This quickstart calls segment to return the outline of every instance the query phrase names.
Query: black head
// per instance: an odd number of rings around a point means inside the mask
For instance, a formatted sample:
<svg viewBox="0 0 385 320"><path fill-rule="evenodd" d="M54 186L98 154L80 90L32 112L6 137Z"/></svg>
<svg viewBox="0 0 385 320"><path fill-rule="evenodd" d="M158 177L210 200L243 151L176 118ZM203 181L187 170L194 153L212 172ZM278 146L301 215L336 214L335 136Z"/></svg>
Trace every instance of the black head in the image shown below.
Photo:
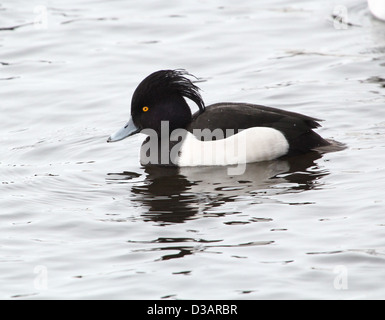
<svg viewBox="0 0 385 320"><path fill-rule="evenodd" d="M160 133L161 121L169 121L170 131L179 128L185 128L191 121L191 111L185 100L186 97L196 103L202 113L205 109L205 105L199 92L199 88L195 85L186 76L190 74L183 70L162 70L154 73L145 78L138 86L133 95L131 105L131 116L134 124L140 130L150 128Z"/></svg>

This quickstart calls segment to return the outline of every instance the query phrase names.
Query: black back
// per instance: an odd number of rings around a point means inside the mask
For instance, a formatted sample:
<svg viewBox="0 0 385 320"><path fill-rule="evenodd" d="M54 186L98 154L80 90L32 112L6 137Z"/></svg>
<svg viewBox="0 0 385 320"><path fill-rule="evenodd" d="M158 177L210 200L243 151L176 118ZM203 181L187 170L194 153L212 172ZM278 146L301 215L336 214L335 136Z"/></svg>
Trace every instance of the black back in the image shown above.
<svg viewBox="0 0 385 320"><path fill-rule="evenodd" d="M224 131L227 129L234 129L234 134L240 130L255 127L268 127L276 129L283 133L289 143L289 155L305 153L312 149L323 146L329 145L329 143L312 130L321 125L317 122L321 120L297 113L269 107L243 103L218 103L206 107L206 110L202 113L198 112L193 115L193 120L187 128L191 133L195 129L201 129L206 128L212 131L218 128Z"/></svg>

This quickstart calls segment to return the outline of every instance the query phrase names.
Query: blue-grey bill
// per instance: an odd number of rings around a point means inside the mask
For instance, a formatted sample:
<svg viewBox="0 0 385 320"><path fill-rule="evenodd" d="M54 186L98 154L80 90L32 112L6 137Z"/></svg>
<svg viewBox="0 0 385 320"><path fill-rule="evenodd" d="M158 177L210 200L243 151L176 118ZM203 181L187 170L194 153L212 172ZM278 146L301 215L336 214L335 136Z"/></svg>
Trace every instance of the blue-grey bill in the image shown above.
<svg viewBox="0 0 385 320"><path fill-rule="evenodd" d="M133 122L132 118L130 118L130 119L126 125L122 128L113 134L108 138L107 142L114 142L122 140L126 138L139 132L140 130L141 129L137 128Z"/></svg>

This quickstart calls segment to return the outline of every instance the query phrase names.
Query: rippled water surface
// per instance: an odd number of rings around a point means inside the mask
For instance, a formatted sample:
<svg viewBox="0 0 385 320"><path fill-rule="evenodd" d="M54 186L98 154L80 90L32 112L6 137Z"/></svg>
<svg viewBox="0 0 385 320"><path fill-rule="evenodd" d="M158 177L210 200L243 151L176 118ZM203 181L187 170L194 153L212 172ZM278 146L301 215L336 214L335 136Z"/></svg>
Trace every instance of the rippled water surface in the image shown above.
<svg viewBox="0 0 385 320"><path fill-rule="evenodd" d="M352 299L385 298L385 137L385 24L373 18L362 0L316 1L261 0L257 1L97 1L19 1L0 1L0 142L0 298L7 299L198 299L328 299ZM207 104L223 101L258 103L303 113L326 120L318 133L346 144L349 148L339 152L307 155L290 159L248 165L243 175L229 176L225 168L158 169L141 167L138 160L139 147L145 136L139 135L115 144L107 144L105 139L128 119L131 95L137 84L150 73L163 68L184 68L199 77L203 96Z"/></svg>

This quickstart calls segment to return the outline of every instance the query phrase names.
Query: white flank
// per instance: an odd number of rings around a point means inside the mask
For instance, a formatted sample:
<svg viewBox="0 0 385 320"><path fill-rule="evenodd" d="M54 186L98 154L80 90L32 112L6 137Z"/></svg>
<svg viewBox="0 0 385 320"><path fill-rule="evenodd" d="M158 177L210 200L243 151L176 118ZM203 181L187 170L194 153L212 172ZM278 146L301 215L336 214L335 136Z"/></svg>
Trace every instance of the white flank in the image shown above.
<svg viewBox="0 0 385 320"><path fill-rule="evenodd" d="M222 166L265 161L276 159L288 153L289 145L283 134L279 131L272 128L262 127L254 127L242 131L225 139L210 141L199 141L192 133L188 133L184 140L180 150L181 155L178 161L177 165L182 167L189 166L208 166L217 165Z"/></svg>

